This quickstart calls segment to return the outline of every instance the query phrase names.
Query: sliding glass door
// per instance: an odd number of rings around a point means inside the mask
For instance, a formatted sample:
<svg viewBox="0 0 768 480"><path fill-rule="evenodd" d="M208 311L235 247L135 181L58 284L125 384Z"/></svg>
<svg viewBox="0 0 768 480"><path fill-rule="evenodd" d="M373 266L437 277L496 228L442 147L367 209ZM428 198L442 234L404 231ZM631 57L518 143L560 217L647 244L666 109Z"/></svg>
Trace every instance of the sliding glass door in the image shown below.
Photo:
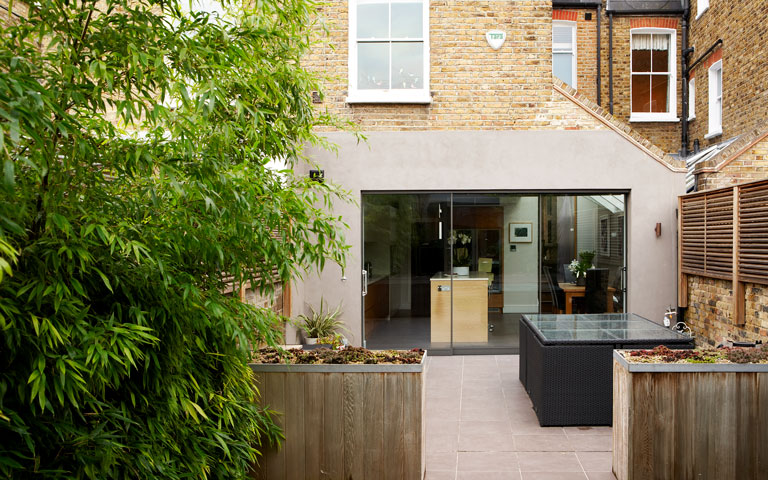
<svg viewBox="0 0 768 480"><path fill-rule="evenodd" d="M363 313L364 337L369 348L425 348L451 351L476 350L512 352L519 348L519 317L526 313L624 312L625 284L624 254L625 194L576 195L556 194L474 193L364 193L362 197L363 225L363 263L366 279Z"/></svg>
<svg viewBox="0 0 768 480"><path fill-rule="evenodd" d="M568 195L541 195L541 278L540 287L541 311L547 313L605 313L625 311L626 283L625 252L625 194Z"/></svg>

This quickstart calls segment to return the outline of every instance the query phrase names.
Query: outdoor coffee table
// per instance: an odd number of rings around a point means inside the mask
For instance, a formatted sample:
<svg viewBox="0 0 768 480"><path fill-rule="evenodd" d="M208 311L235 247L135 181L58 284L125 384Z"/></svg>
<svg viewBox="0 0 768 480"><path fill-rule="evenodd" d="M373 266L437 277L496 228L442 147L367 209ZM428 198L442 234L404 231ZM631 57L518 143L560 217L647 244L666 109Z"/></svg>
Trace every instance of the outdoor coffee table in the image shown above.
<svg viewBox="0 0 768 480"><path fill-rule="evenodd" d="M647 349L662 345L672 348L694 348L694 339L634 314L613 313L609 314L581 314L573 315L529 314L520 316L520 359L519 378L529 395L541 426L592 425L612 425L612 353L614 349Z"/></svg>

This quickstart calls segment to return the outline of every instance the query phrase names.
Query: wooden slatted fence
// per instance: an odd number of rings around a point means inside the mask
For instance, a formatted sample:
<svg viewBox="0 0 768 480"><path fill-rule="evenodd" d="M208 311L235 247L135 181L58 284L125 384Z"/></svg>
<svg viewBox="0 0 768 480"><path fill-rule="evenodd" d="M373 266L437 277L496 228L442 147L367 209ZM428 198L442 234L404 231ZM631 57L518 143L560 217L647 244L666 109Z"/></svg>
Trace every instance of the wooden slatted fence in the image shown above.
<svg viewBox="0 0 768 480"><path fill-rule="evenodd" d="M744 283L768 284L768 179L731 187L680 196L678 225L679 239L679 306L687 306L688 297L687 286L687 274L733 281L734 323L744 324Z"/></svg>

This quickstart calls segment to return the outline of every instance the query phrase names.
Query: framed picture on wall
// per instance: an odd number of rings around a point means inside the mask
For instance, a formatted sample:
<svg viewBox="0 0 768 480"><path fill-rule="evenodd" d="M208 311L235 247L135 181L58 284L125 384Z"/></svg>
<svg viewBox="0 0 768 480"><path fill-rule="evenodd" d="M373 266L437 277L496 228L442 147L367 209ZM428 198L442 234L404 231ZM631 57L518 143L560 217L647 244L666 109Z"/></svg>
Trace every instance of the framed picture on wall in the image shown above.
<svg viewBox="0 0 768 480"><path fill-rule="evenodd" d="M528 243L532 242L532 222L515 222L509 224L509 243Z"/></svg>
<svg viewBox="0 0 768 480"><path fill-rule="evenodd" d="M608 216L604 216L599 219L599 234L598 238L599 242L599 254L605 256L610 255L610 220Z"/></svg>

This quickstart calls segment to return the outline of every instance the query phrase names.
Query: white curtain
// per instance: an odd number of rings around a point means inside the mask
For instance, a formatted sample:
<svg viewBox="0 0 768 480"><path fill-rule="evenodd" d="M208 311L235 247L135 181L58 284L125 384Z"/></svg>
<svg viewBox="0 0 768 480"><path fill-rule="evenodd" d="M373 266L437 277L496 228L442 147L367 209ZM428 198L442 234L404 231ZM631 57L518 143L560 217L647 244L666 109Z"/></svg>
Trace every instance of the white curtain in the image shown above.
<svg viewBox="0 0 768 480"><path fill-rule="evenodd" d="M669 36L665 34L636 34L632 36L632 50L669 50Z"/></svg>

